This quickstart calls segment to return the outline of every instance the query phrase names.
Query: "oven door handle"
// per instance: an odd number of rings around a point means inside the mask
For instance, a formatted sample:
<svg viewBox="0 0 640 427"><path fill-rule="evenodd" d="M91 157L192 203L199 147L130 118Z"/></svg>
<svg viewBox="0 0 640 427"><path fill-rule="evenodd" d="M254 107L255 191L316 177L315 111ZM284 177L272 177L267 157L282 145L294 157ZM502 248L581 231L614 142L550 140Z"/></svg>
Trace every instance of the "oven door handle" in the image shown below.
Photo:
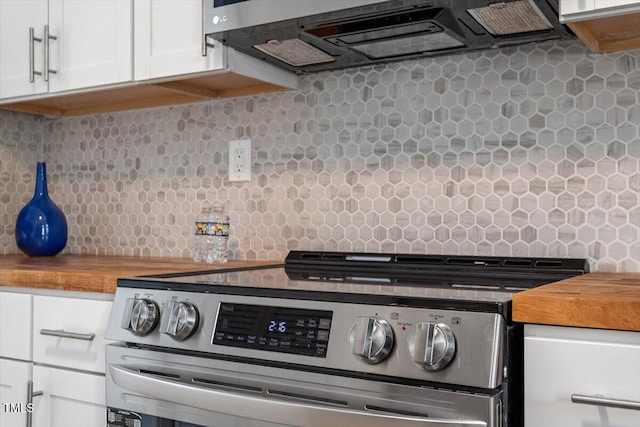
<svg viewBox="0 0 640 427"><path fill-rule="evenodd" d="M108 366L111 377L115 384L129 391L139 393L154 399L225 414L230 416L253 419L266 422L304 427L324 427L328 425L356 427L387 427L391 425L395 427L487 427L487 423L482 421L437 419L354 411L316 405L291 402L281 400L242 395L238 393L224 392L191 385L163 378L159 378L113 364Z"/></svg>

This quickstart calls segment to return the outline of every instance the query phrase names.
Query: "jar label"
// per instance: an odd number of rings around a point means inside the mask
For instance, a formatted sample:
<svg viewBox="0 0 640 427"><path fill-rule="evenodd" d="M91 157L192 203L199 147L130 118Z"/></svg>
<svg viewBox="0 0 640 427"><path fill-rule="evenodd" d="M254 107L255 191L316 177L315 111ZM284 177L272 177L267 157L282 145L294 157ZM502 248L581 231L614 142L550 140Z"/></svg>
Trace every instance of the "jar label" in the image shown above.
<svg viewBox="0 0 640 427"><path fill-rule="evenodd" d="M229 237L229 223L209 222L195 222L195 235L201 235L218 236Z"/></svg>

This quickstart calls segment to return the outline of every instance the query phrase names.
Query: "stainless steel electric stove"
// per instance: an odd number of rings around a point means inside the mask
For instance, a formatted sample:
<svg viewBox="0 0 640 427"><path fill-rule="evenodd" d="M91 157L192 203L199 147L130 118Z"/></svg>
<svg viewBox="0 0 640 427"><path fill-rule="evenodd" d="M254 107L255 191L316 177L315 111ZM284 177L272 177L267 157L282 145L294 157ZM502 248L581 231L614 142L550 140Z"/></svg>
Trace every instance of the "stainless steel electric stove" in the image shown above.
<svg viewBox="0 0 640 427"><path fill-rule="evenodd" d="M522 426L522 326L511 321L511 300L514 293L588 272L588 263L583 259L518 258L292 251L282 267L248 270L180 274L119 280L106 337L119 341L107 349L107 420L110 427L130 425L197 426L434 426Z"/></svg>

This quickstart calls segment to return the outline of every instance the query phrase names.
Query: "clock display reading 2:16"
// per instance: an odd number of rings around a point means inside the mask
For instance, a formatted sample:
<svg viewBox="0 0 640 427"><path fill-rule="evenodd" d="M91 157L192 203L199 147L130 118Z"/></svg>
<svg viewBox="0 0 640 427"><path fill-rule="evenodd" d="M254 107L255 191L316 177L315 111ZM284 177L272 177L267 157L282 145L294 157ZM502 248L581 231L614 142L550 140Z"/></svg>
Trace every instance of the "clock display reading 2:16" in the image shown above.
<svg viewBox="0 0 640 427"><path fill-rule="evenodd" d="M268 330L271 332L276 332L285 333L287 330L287 322L285 321L281 321L271 320L268 326Z"/></svg>

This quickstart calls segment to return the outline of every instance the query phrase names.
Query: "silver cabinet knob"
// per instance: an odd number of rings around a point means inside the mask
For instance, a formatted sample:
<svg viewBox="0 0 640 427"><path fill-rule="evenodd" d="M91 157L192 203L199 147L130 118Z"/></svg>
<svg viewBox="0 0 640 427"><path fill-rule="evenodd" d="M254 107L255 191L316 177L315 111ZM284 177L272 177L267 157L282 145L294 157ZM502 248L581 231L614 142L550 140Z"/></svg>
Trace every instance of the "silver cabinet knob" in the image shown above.
<svg viewBox="0 0 640 427"><path fill-rule="evenodd" d="M151 300L134 298L128 300L125 309L122 325L123 328L131 330L135 335L144 336L151 332L156 326L159 316L159 310L157 304Z"/></svg>
<svg viewBox="0 0 640 427"><path fill-rule="evenodd" d="M184 302L170 301L167 305L168 314L163 317L162 323L160 328L160 332L170 335L175 339L181 341L189 337L196 330L199 319L199 315L198 311L194 305L188 302Z"/></svg>
<svg viewBox="0 0 640 427"><path fill-rule="evenodd" d="M411 332L408 338L409 351L414 363L420 365L429 371L437 371L442 369L450 363L455 355L456 347L456 340L453 332L447 325L440 323L419 322Z"/></svg>
<svg viewBox="0 0 640 427"><path fill-rule="evenodd" d="M376 364L382 362L391 352L394 342L394 338L393 331L389 323L383 319L377 319L373 317L360 317L358 322L352 327L349 337L352 350L352 354L370 364Z"/></svg>

